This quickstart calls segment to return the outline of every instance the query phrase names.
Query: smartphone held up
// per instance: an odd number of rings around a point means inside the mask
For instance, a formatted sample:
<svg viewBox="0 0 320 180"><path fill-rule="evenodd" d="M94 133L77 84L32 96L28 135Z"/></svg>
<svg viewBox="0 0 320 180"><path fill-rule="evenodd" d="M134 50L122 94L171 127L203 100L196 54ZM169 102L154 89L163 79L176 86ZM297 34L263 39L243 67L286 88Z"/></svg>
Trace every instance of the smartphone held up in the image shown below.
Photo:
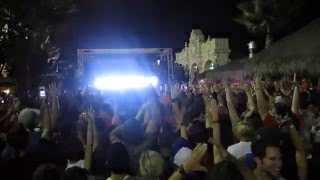
<svg viewBox="0 0 320 180"><path fill-rule="evenodd" d="M46 98L46 90L44 86L40 86L42 87L39 87L39 96L41 99Z"/></svg>

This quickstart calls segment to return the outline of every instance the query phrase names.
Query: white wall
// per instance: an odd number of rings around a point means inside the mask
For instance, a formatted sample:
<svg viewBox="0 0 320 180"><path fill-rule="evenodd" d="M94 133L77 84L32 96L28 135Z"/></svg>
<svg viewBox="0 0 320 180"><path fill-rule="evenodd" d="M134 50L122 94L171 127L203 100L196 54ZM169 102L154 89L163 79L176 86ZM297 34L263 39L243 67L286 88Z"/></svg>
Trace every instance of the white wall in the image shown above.
<svg viewBox="0 0 320 180"><path fill-rule="evenodd" d="M229 47L229 38L212 38L214 39L209 38L205 39L200 29L195 29L190 33L189 43L185 43L185 48L180 52L176 54L176 59L177 63L190 67L195 63L198 65L200 72L204 72L204 67L207 61L210 60L215 64L221 65L225 64L229 62L229 57L231 50Z"/></svg>

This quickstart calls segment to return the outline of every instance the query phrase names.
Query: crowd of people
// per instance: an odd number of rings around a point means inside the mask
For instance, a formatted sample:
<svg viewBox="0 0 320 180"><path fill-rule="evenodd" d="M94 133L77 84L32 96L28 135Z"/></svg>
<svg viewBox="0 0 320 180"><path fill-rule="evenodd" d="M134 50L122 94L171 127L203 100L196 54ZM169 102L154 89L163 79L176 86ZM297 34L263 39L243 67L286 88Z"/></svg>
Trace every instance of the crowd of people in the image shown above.
<svg viewBox="0 0 320 180"><path fill-rule="evenodd" d="M135 108L130 108L134 113L121 111L126 104L109 104L102 101L102 96L98 94L65 93L61 85L51 84L47 89L46 96L27 104L17 97L7 97L6 103L2 103L0 107L1 118L0 123L0 180L7 180L85 180L89 179L128 180L135 179L158 180L202 179L227 180L245 179L269 180L282 179L295 180L320 179L320 173L316 171L320 166L320 104L319 89L315 84L305 79L298 81L296 77L290 79L285 77L280 80L257 77L243 85L235 85L230 82L204 79L193 85L175 83L171 88L164 87L159 90L150 88L143 103Z"/></svg>

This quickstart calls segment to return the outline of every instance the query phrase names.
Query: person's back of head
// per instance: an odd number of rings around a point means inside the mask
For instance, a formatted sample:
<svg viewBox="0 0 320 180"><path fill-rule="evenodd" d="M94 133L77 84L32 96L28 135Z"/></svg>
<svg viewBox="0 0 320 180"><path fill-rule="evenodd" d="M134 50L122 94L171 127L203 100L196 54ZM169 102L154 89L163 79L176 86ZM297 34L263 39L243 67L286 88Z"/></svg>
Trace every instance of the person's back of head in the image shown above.
<svg viewBox="0 0 320 180"><path fill-rule="evenodd" d="M160 148L161 147L166 148L170 148L173 143L175 138L176 138L176 134L173 132L171 128L163 128L159 135L158 140Z"/></svg>
<svg viewBox="0 0 320 180"><path fill-rule="evenodd" d="M16 128L15 126L7 135L7 140L8 144L16 150L25 150L28 144L29 140L29 135L30 135L28 131L27 130L23 128L21 124L16 124Z"/></svg>
<svg viewBox="0 0 320 180"><path fill-rule="evenodd" d="M63 123L59 124L59 131L62 138L68 138L74 136L76 132L76 123L74 122L70 122L64 121Z"/></svg>
<svg viewBox="0 0 320 180"><path fill-rule="evenodd" d="M170 128L166 128L168 129L164 129L161 131L160 132L158 139L159 152L160 152L163 157L170 157L171 148L177 136Z"/></svg>
<svg viewBox="0 0 320 180"><path fill-rule="evenodd" d="M113 174L126 174L130 173L130 159L128 151L126 147L121 143L115 143L110 145L107 155L107 165Z"/></svg>
<svg viewBox="0 0 320 180"><path fill-rule="evenodd" d="M259 113L256 112L254 113L249 117L246 119L247 122L251 124L251 126L255 129L253 130L257 130L263 126L261 117Z"/></svg>
<svg viewBox="0 0 320 180"><path fill-rule="evenodd" d="M206 143L208 138L207 131L205 127L204 123L203 123L199 121L194 121L191 125L188 130L188 134L190 142L194 145L198 143Z"/></svg>
<svg viewBox="0 0 320 180"><path fill-rule="evenodd" d="M242 121L240 122L238 122L235 129L235 134L237 138L241 141L251 141L254 137L254 130L253 126L250 123Z"/></svg>
<svg viewBox="0 0 320 180"><path fill-rule="evenodd" d="M113 117L114 113L113 109L111 105L107 103L103 103L105 104L101 104L99 107L99 113L106 113L111 117Z"/></svg>
<svg viewBox="0 0 320 180"><path fill-rule="evenodd" d="M62 174L61 172L55 165L51 164L41 164L33 174L33 180L61 180L62 178Z"/></svg>
<svg viewBox="0 0 320 180"><path fill-rule="evenodd" d="M67 158L69 162L73 163L84 159L84 153L83 146L80 140L75 137L76 138L70 138L66 140L63 147L65 149L63 149L66 154L66 158Z"/></svg>
<svg viewBox="0 0 320 180"><path fill-rule="evenodd" d="M311 96L309 92L307 91L303 92L301 92L299 96L299 108L303 110L307 109L308 108L310 104L310 100Z"/></svg>
<svg viewBox="0 0 320 180"><path fill-rule="evenodd" d="M31 131L38 125L37 118L38 118L40 114L40 110L36 109L25 108L19 113L18 118L18 122L22 124L24 128L29 130Z"/></svg>
<svg viewBox="0 0 320 180"><path fill-rule="evenodd" d="M122 132L122 138L125 143L129 145L134 146L140 145L143 141L144 137L144 131L139 121L138 121L134 119L130 119L125 123L124 128Z"/></svg>
<svg viewBox="0 0 320 180"><path fill-rule="evenodd" d="M139 165L140 169L140 173L142 177L147 179L154 180L158 179L163 175L164 167L164 161L160 154L158 152L152 151L147 151L143 152L140 158Z"/></svg>
<svg viewBox="0 0 320 180"><path fill-rule="evenodd" d="M73 167L68 169L67 169L64 174L63 180L86 180L88 179L88 175L86 170L78 167Z"/></svg>

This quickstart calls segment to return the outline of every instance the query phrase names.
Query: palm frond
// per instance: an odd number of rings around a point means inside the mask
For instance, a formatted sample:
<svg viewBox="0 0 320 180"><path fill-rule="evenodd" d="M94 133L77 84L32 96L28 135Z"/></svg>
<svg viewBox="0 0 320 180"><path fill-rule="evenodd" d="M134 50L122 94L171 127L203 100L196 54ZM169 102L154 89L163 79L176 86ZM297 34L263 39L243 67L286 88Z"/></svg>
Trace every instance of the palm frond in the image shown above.
<svg viewBox="0 0 320 180"><path fill-rule="evenodd" d="M235 18L234 21L245 26L248 30L249 31L253 31L251 30L255 29L256 24L255 24L242 16L241 17Z"/></svg>
<svg viewBox="0 0 320 180"><path fill-rule="evenodd" d="M253 17L251 16L255 17L255 11L254 6L252 2L253 1L244 1L243 3L239 3L237 6L237 8L241 11L243 15L249 17Z"/></svg>
<svg viewBox="0 0 320 180"><path fill-rule="evenodd" d="M257 33L270 34L276 34L280 32L285 32L289 25L293 23L301 7L302 0L247 0L237 5L237 8L241 11L241 15L237 16L235 19L236 22L243 25L247 28L249 32L257 34Z"/></svg>

